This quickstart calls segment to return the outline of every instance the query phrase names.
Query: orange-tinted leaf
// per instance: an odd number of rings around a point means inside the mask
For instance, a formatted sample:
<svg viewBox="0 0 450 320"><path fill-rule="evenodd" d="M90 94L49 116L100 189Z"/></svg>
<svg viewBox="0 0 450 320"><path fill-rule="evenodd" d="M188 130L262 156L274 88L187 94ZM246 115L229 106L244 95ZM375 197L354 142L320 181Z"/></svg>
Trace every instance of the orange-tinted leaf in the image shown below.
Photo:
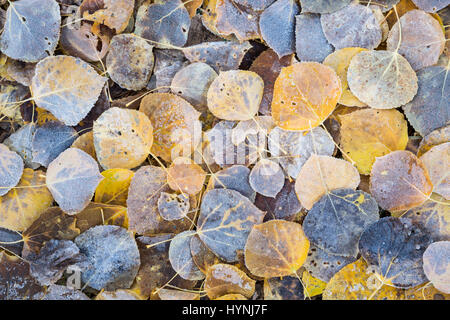
<svg viewBox="0 0 450 320"><path fill-rule="evenodd" d="M181 158L176 158L168 169L167 175L168 179L168 185L172 190L193 195L197 194L202 188L206 177L206 173L198 164L194 163L189 159L180 157Z"/></svg>
<svg viewBox="0 0 450 320"><path fill-rule="evenodd" d="M242 271L233 265L223 264L216 264L208 269L204 285L204 289L210 299L215 299L227 294L240 294L248 298L252 296L255 290L255 281L250 278Z"/></svg>
<svg viewBox="0 0 450 320"><path fill-rule="evenodd" d="M133 13L134 5L134 0L84 0L80 7L80 12L83 18L83 19L97 23L106 25L117 33L121 33L126 28Z"/></svg>

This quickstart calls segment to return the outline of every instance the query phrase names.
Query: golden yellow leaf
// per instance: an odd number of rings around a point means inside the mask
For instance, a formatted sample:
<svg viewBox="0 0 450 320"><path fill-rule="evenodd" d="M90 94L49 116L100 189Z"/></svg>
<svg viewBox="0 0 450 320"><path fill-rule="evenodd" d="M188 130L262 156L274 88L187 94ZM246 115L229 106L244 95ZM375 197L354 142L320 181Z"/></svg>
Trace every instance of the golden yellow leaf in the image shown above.
<svg viewBox="0 0 450 320"><path fill-rule="evenodd" d="M105 178L99 183L95 192L95 196L94 201L96 202L113 205L117 205L126 206L126 203L128 195L128 189L132 179L134 175L134 172L128 169L123 169L117 168L115 169L110 169L106 170L101 173Z"/></svg>

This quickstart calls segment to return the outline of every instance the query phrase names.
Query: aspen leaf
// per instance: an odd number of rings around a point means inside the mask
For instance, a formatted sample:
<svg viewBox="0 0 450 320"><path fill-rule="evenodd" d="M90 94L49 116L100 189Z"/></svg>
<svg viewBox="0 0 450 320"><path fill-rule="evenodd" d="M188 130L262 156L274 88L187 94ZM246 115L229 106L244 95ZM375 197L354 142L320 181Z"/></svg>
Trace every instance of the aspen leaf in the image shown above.
<svg viewBox="0 0 450 320"><path fill-rule="evenodd" d="M144 88L147 84L150 78L154 63L154 57L152 51L153 47L147 43L144 39L138 37L132 34L121 34L113 37L111 41L106 59L106 65L108 73L113 81L123 88L136 91Z"/></svg>
<svg viewBox="0 0 450 320"><path fill-rule="evenodd" d="M372 224L363 232L359 241L359 251L366 262L374 267L377 274L382 280L384 284L400 288L409 288L424 283L426 278L422 268L422 256L425 250L432 242L430 236L419 227L406 218L385 217Z"/></svg>
<svg viewBox="0 0 450 320"><path fill-rule="evenodd" d="M380 207L393 212L397 211L406 210L420 205L427 200L432 191L433 186L430 180L429 175L422 161L410 152L406 151L394 151L384 156L377 158L372 168L370 179L370 190L372 195L377 201Z"/></svg>
<svg viewBox="0 0 450 320"><path fill-rule="evenodd" d="M404 291L384 284L383 284L373 272L373 268L369 266L362 258L346 266L333 276L329 282L328 282L323 294L323 300L404 300Z"/></svg>
<svg viewBox="0 0 450 320"><path fill-rule="evenodd" d="M208 185L208 189L228 189L237 191L244 196L248 198L253 202L256 195L249 182L249 178L250 170L246 167L242 165L233 165L233 166L219 171L214 174L210 179Z"/></svg>
<svg viewBox="0 0 450 320"><path fill-rule="evenodd" d="M432 243L428 246L423 255L423 266L425 274L430 281L431 281L435 288L447 294L450 294L450 241L440 241Z"/></svg>
<svg viewBox="0 0 450 320"><path fill-rule="evenodd" d="M275 127L269 134L268 144L273 160L279 162L289 176L296 179L302 167L312 154L332 156L335 148L333 141L324 129L320 128L315 128L305 134L304 132L292 131L284 130L279 127Z"/></svg>
<svg viewBox="0 0 450 320"><path fill-rule="evenodd" d="M175 271L183 278L187 280L201 280L205 277L202 271L198 268L193 259L190 248L191 238L197 233L194 231L185 231L178 234L171 240L169 250L169 259L172 266Z"/></svg>
<svg viewBox="0 0 450 320"><path fill-rule="evenodd" d="M178 194L173 194L162 192L159 197L157 205L158 205L158 211L162 218L167 221L178 220L184 218L188 213L190 206L188 197L182 194L176 195Z"/></svg>
<svg viewBox="0 0 450 320"><path fill-rule="evenodd" d="M190 248L191 253L193 261L202 272L206 274L210 267L216 264L221 262L219 258L204 244L197 234L191 237Z"/></svg>
<svg viewBox="0 0 450 320"><path fill-rule="evenodd" d="M268 45L272 49L281 57L291 54L295 52L295 16L300 12L300 8L295 0L281 0L276 1L263 11L260 17L259 22L260 31L262 38Z"/></svg>
<svg viewBox="0 0 450 320"><path fill-rule="evenodd" d="M414 99L403 107L406 116L409 122L416 131L423 136L430 134L434 130L446 126L450 123L449 115L450 103L450 81L446 81L449 72L446 68L439 66L432 66L421 69L417 72L418 82L418 89L417 94Z"/></svg>
<svg viewBox="0 0 450 320"><path fill-rule="evenodd" d="M22 234L19 232L15 231L5 228L0 227L0 244L1 244L0 248L8 251L12 253L17 255L21 255L23 248Z"/></svg>
<svg viewBox="0 0 450 320"><path fill-rule="evenodd" d="M15 132L10 135L6 140L5 138L4 144L9 147L11 151L18 153L22 158L26 166L36 170L40 165L32 161L32 143L34 134L36 130L36 126L33 122L25 125Z"/></svg>
<svg viewBox="0 0 450 320"><path fill-rule="evenodd" d="M168 179L168 184L171 189L182 193L186 193L190 195L194 195L201 191L204 182L206 177L206 172L197 164L193 162L188 158L181 158L176 158L168 169L167 175Z"/></svg>
<svg viewBox="0 0 450 320"><path fill-rule="evenodd" d="M83 19L86 20L105 25L117 33L121 33L126 28L133 13L134 5L134 0L103 0L99 1L95 0L84 0L79 9Z"/></svg>
<svg viewBox="0 0 450 320"><path fill-rule="evenodd" d="M1 170L0 177L0 196L4 196L14 187L18 184L22 176L24 169L24 164L22 159L16 152L12 151L4 144L0 144L0 166Z"/></svg>
<svg viewBox="0 0 450 320"><path fill-rule="evenodd" d="M440 23L430 15L420 10L412 10L403 15L397 23L392 27L387 40L387 50L397 52L407 59L413 69L418 70L436 64L444 49L445 43L445 37ZM400 30L402 34L399 36Z"/></svg>
<svg viewBox="0 0 450 320"><path fill-rule="evenodd" d="M218 77L214 80L209 88L207 96L208 106L209 110L218 118L231 121L241 120L245 121L253 118L258 111L263 94L264 83L261 77L254 72L241 70L229 70L231 71L221 72Z"/></svg>
<svg viewBox="0 0 450 320"><path fill-rule="evenodd" d="M114 291L101 291L95 298L95 300L144 300L142 296L135 292L131 290L127 289L118 289Z"/></svg>
<svg viewBox="0 0 450 320"><path fill-rule="evenodd" d="M60 31L61 17L58 3L54 0L21 0L19 1L9 2L9 6L6 15L6 21L4 29L0 39L0 48L2 52L11 58L27 62L36 62L44 58L52 55L58 43Z"/></svg>
<svg viewBox="0 0 450 320"><path fill-rule="evenodd" d="M146 88L155 92L166 93L170 91L171 82L178 71L188 64L188 62L183 53L183 52L176 50L165 50L154 48L153 52L155 60L154 64L153 73L148 84Z"/></svg>
<svg viewBox="0 0 450 320"><path fill-rule="evenodd" d="M29 227L46 209L50 207L53 201L52 195L45 185L46 178L45 173L39 170L35 171L26 167L24 170L17 187L11 190L6 194L0 198L0 227L2 227L17 231L23 231Z"/></svg>
<svg viewBox="0 0 450 320"><path fill-rule="evenodd" d="M250 299L255 290L255 281L250 278L242 271L233 265L223 264L215 264L207 270L206 278L204 284L204 289L211 300L229 294L240 294Z"/></svg>
<svg viewBox="0 0 450 320"><path fill-rule="evenodd" d="M139 7L137 13L134 33L139 36L150 41L158 47L163 48L170 48L174 46L180 47L184 46L187 40L188 32L190 25L190 17L188 12L181 0L167 0L169 1L155 3L145 2Z"/></svg>
<svg viewBox="0 0 450 320"><path fill-rule="evenodd" d="M286 276L282 277L278 277L266 279L264 281L264 285L263 289L264 293L264 300L304 300L304 289L298 277L294 276Z"/></svg>
<svg viewBox="0 0 450 320"><path fill-rule="evenodd" d="M309 248L309 242L304 233L301 225L297 223L281 220L273 220L254 226L249 234L245 248L245 264L252 274L259 277L269 278L286 276L296 272L303 264L306 259Z"/></svg>
<svg viewBox="0 0 450 320"><path fill-rule="evenodd" d="M382 33L380 25L375 15L370 7L356 3L352 3L336 12L323 14L321 17L322 28L326 38L336 49L340 49L348 47L359 47L369 49L375 49L381 43L382 37Z"/></svg>
<svg viewBox="0 0 450 320"><path fill-rule="evenodd" d="M272 104L272 116L276 125L286 130L309 130L318 126L332 113L342 93L342 89L340 80L332 68L315 62L301 62L288 67L283 68L275 83Z"/></svg>
<svg viewBox="0 0 450 320"><path fill-rule="evenodd" d="M100 181L104 178L99 172L98 165L93 158L83 151L76 148L70 148L63 152L54 160L50 163L47 170L46 181L47 186L55 200L59 205L63 211L69 214L75 214L83 210L89 203Z"/></svg>
<svg viewBox="0 0 450 320"><path fill-rule="evenodd" d="M450 126L446 126L435 130L424 136L419 145L418 151L417 152L417 156L420 157L434 146L450 141Z"/></svg>
<svg viewBox="0 0 450 320"><path fill-rule="evenodd" d="M416 6L417 6L421 9L428 12L437 12L438 10L442 9L450 4L448 0L412 0Z"/></svg>
<svg viewBox="0 0 450 320"><path fill-rule="evenodd" d="M429 282L428 282L423 285L408 289L405 291L406 299L409 300L450 300L450 295L442 292L438 290Z"/></svg>
<svg viewBox="0 0 450 320"><path fill-rule="evenodd" d="M76 228L80 230L80 234L86 231L92 227L99 225L114 225L122 227L128 229L128 223L127 208L123 206L117 205L110 205L101 203L91 202L83 211L79 212L76 216Z"/></svg>
<svg viewBox="0 0 450 320"><path fill-rule="evenodd" d="M280 192L284 185L285 176L281 168L278 163L271 160L265 159L260 159L255 165L251 171L249 178L249 182L252 187L256 192L265 196L274 198Z"/></svg>
<svg viewBox="0 0 450 320"><path fill-rule="evenodd" d="M449 201L450 199L450 142L447 142L433 147L423 155L420 158L422 161L429 174L431 182L433 185L433 192L434 192L444 197Z"/></svg>
<svg viewBox="0 0 450 320"><path fill-rule="evenodd" d="M324 195L334 190L343 188L352 189L356 189L360 182L360 177L358 172L352 164L344 160L326 156L317 156L313 154L302 167L296 180L295 185L295 190L302 205L305 209L310 210L317 201Z"/></svg>
<svg viewBox="0 0 450 320"><path fill-rule="evenodd" d="M412 100L416 94L418 87L416 74L406 59L396 52L367 50L358 53L351 59L347 75L348 84L351 91L360 101L376 109L391 109L404 105Z"/></svg>
<svg viewBox="0 0 450 320"><path fill-rule="evenodd" d="M50 163L64 151L69 148L78 137L77 133L73 128L56 121L50 121L40 126L37 127L32 139L31 149L32 151L32 161L45 167L48 167Z"/></svg>
<svg viewBox="0 0 450 320"><path fill-rule="evenodd" d="M339 77L341 81L343 92L339 100L339 103L346 106L351 106L362 107L366 104L357 99L350 90L348 85L347 76L348 69L352 58L358 53L365 50L364 48L351 47L349 48L343 48L331 53L323 59L323 64L333 68Z"/></svg>
<svg viewBox="0 0 450 320"><path fill-rule="evenodd" d="M252 47L248 41L243 42L241 43L233 41L217 41L215 42L207 42L183 48L183 53L190 62L202 62L209 65L217 72L238 69L238 68L242 61L246 52Z"/></svg>
<svg viewBox="0 0 450 320"><path fill-rule="evenodd" d="M92 108L97 100L107 79L101 76L89 65L80 59L64 55L48 57L40 61L36 66L35 76L33 77L31 87L33 94L33 98L38 106L50 112L59 120L70 126L76 125L85 118L88 113Z"/></svg>
<svg viewBox="0 0 450 320"><path fill-rule="evenodd" d="M299 0L302 7L302 11L305 12L317 13L321 13L321 14L334 12L339 10L345 7L350 4L351 0Z"/></svg>
<svg viewBox="0 0 450 320"><path fill-rule="evenodd" d="M87 285L97 290L105 289L108 290L113 290L121 288L127 289L131 286L140 266L140 256L136 242L132 233L123 228L116 226L96 226L79 235L74 241L76 245L80 248L80 252L84 254L92 265L92 267L82 272L82 281Z"/></svg>
<svg viewBox="0 0 450 320"><path fill-rule="evenodd" d="M151 122L143 112L127 109L123 109L114 107L105 111L94 123L93 130L95 149L98 161L104 169L120 168L129 169L136 167L142 164L149 154L153 141L153 127Z"/></svg>
<svg viewBox="0 0 450 320"><path fill-rule="evenodd" d="M35 73L35 69L36 63L28 63L17 60L7 59L7 73L16 81L21 84L25 86L31 86L31 81Z"/></svg>
<svg viewBox="0 0 450 320"><path fill-rule="evenodd" d="M319 279L313 277L310 273L305 270L302 275L302 281L305 286L304 291L305 291L307 296L312 297L322 294L322 293L325 288L326 284L327 283Z"/></svg>
<svg viewBox="0 0 450 320"><path fill-rule="evenodd" d="M365 229L372 223L376 222L379 218L378 207L376 201L368 194L362 191L349 189L337 189L326 194L316 203L308 213L303 223L303 228L308 239L316 246L330 254L334 254L349 257L356 257L358 253L358 241Z"/></svg>
<svg viewBox="0 0 450 320"><path fill-rule="evenodd" d="M351 113L338 116L341 123L341 128L340 132L341 136L340 144L344 153L350 159L355 161L355 165L361 174L370 174L371 168L377 157L383 156L393 151L406 149L408 141L408 125L402 114L396 110L387 110L363 109Z"/></svg>
<svg viewBox="0 0 450 320"><path fill-rule="evenodd" d="M300 60L305 61L315 61L320 63L323 62L326 57L335 50L325 37L322 28L319 14L303 13L296 16L295 30L296 40L296 53ZM344 88L344 83L342 83L342 84Z"/></svg>
<svg viewBox="0 0 450 320"><path fill-rule="evenodd" d="M214 189L209 191L204 195L200 210L200 214L197 223L198 227L197 231L200 238L216 255L227 262L233 262L238 260L237 250L243 250L249 234L253 226L262 222L264 216L264 212L260 211L250 200L234 190L226 190Z"/></svg>
<svg viewBox="0 0 450 320"><path fill-rule="evenodd" d="M126 202L128 195L128 189L132 179L134 175L134 172L128 169L123 169L118 168L114 169L110 169L106 170L101 173L104 178L99 184L96 189L94 201L96 202L113 205L117 205L126 206Z"/></svg>
<svg viewBox="0 0 450 320"><path fill-rule="evenodd" d="M72 143L71 147L73 148L77 148L85 152L90 155L93 159L97 160L94 143L93 132L94 131L90 131L81 135Z"/></svg>
<svg viewBox="0 0 450 320"><path fill-rule="evenodd" d="M191 154L200 141L201 135L201 124L198 119L200 114L192 105L182 98L172 94L166 93L153 93L146 96L141 102L139 110L148 116L153 127L153 134L154 142L151 150L155 155L160 157L166 161L170 161L181 155L185 156Z"/></svg>

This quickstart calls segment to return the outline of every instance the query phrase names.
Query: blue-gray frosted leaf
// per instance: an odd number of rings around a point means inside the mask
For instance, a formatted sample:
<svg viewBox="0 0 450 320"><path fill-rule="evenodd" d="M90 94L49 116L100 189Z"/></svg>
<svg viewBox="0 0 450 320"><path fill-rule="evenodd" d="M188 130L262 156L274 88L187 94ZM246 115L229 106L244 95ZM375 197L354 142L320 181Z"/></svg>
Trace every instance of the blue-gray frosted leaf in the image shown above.
<svg viewBox="0 0 450 320"><path fill-rule="evenodd" d="M249 176L249 182L252 187L256 192L265 196L274 198L280 192L284 185L285 177L284 173L278 163L271 160L265 159L260 159L255 165L252 169Z"/></svg>
<svg viewBox="0 0 450 320"><path fill-rule="evenodd" d="M423 271L423 263L422 259L424 251L432 242L430 235L419 227L406 218L385 217L370 225L362 234L359 243L359 250L362 256L367 263L374 266L376 271L384 280L386 284L400 288L410 288L421 284L428 281Z"/></svg>
<svg viewBox="0 0 450 320"><path fill-rule="evenodd" d="M157 206L158 204L158 211L162 218L167 221L178 220L186 217L188 213L190 207L189 198L184 194L173 194L165 192L161 192L160 197L159 195Z"/></svg>
<svg viewBox="0 0 450 320"><path fill-rule="evenodd" d="M393 8L393 6L399 3L401 1L399 0L379 0L372 2L371 5L376 6L380 8L382 12L386 12ZM429 0L424 0L427 1Z"/></svg>
<svg viewBox="0 0 450 320"><path fill-rule="evenodd" d="M244 196L248 198L253 202L255 200L256 192L252 188L249 182L250 169L243 165L235 165L228 168L219 171L212 175L208 184L208 188L213 189L229 189L237 191Z"/></svg>
<svg viewBox="0 0 450 320"><path fill-rule="evenodd" d="M8 147L4 144L0 144L0 196L7 194L10 190L18 184L22 175L24 168L24 164L22 159L15 151L10 151Z"/></svg>
<svg viewBox="0 0 450 320"><path fill-rule="evenodd" d="M95 226L83 233L74 240L75 244L79 247L81 252L86 256L92 267L82 272L82 281L87 285L97 290L105 289L111 291L122 288L125 289L130 288L136 276L140 266L140 256L136 242L133 233L121 227L109 225Z"/></svg>
<svg viewBox="0 0 450 320"><path fill-rule="evenodd" d="M353 0L300 0L301 5L302 9L302 12L311 13L329 13L337 11L343 8L349 4Z"/></svg>
<svg viewBox="0 0 450 320"><path fill-rule="evenodd" d="M48 57L40 61L36 66L35 76L33 77L31 87L33 94L33 98L38 106L50 112L59 120L70 126L74 126L84 119L99 98L102 89L107 79L99 75L94 68L82 60L74 57L61 55Z"/></svg>
<svg viewBox="0 0 450 320"><path fill-rule="evenodd" d="M181 47L185 45L190 27L190 17L188 12L181 0L168 0L164 2L154 3L150 4L149 2L142 4L137 11L135 29L134 33L139 36L151 41L151 44L161 48Z"/></svg>
<svg viewBox="0 0 450 320"><path fill-rule="evenodd" d="M14 120L22 120L20 111L21 101L25 99L29 93L29 89L26 87L19 84L16 85L12 84L0 84L0 115L3 115Z"/></svg>
<svg viewBox="0 0 450 320"><path fill-rule="evenodd" d="M241 43L230 41L218 41L216 42L208 42L184 48L183 47L183 52L187 59L192 62L203 62L211 66L216 72L232 70L238 69L246 52L253 46L247 41Z"/></svg>
<svg viewBox="0 0 450 320"><path fill-rule="evenodd" d="M414 99L403 107L406 117L415 130L423 136L427 135L434 130L450 124L450 80L447 79L449 71L445 68L441 66L432 66L421 69L417 72L418 80L418 90Z"/></svg>
<svg viewBox="0 0 450 320"><path fill-rule="evenodd" d="M10 135L6 140L5 138L4 144L8 146L11 150L17 152L22 158L26 166L36 170L40 165L40 164L32 161L32 143L34 134L36 130L36 125L32 122L25 125L15 132Z"/></svg>
<svg viewBox="0 0 450 320"><path fill-rule="evenodd" d="M316 246L311 244L307 258L303 266L312 276L325 282L329 282L332 277L341 269L348 264L352 263L356 261L356 257L347 257L328 253Z"/></svg>
<svg viewBox="0 0 450 320"><path fill-rule="evenodd" d="M412 0L416 6L425 11L434 13L441 9L442 9L450 5L450 1L448 0Z"/></svg>
<svg viewBox="0 0 450 320"><path fill-rule="evenodd" d="M187 280L200 280L205 278L205 276L202 272L197 266L193 260L190 248L191 239L197 233L194 231L184 231L173 238L170 243L169 252L169 259L173 269L183 278Z"/></svg>
<svg viewBox="0 0 450 320"><path fill-rule="evenodd" d="M319 14L314 14L302 13L296 17L295 35L296 39L296 52L299 59L303 61L315 61L321 63L330 54L334 51L333 46L329 43L324 34L322 28Z"/></svg>
<svg viewBox="0 0 450 320"><path fill-rule="evenodd" d="M58 122L54 121L52 122L48 122L41 126L37 127L32 139L31 149L32 153L32 162L47 167L58 155L71 146L78 136L77 132L71 127L66 126Z"/></svg>
<svg viewBox="0 0 450 320"><path fill-rule="evenodd" d="M53 284L61 278L64 272L69 266L76 265L83 263L87 266L86 263L87 261L85 256L81 254L79 249L72 241L66 240L59 240L51 239L43 246L38 254L29 254L26 258L30 263L30 273L39 284L47 286Z"/></svg>
<svg viewBox="0 0 450 320"><path fill-rule="evenodd" d="M276 0L234 0L235 3L252 9L256 11L262 11L272 4Z"/></svg>
<svg viewBox="0 0 450 320"><path fill-rule="evenodd" d="M277 53L279 57L282 57L295 52L295 15L300 14L300 8L295 0L278 0L264 10L260 17L259 23L261 35L264 40L268 45L271 48Z"/></svg>
<svg viewBox="0 0 450 320"><path fill-rule="evenodd" d="M19 1L9 2L5 26L0 41L0 48L3 53L14 59L29 62L36 62L53 54L59 39L61 19L59 4L54 0L21 0Z"/></svg>
<svg viewBox="0 0 450 320"><path fill-rule="evenodd" d="M284 130L279 127L275 127L269 134L268 143L270 152L273 160L278 162L283 167L287 174L296 179L302 167L312 154L332 156L335 147L333 141L324 129L317 127L310 131L305 136L304 132L298 131L290 131Z"/></svg>
<svg viewBox="0 0 450 320"><path fill-rule="evenodd" d="M381 43L382 37L381 27L375 15L370 7L355 3L353 3L336 12L322 15L321 18L322 29L328 41L337 49L349 47L358 47L370 49L374 49Z"/></svg>
<svg viewBox="0 0 450 320"><path fill-rule="evenodd" d="M136 91L144 88L147 84L150 78L154 64L154 57L152 51L153 47L143 39L132 34L121 34L115 36L112 38L106 59L106 65L108 73L113 81L123 88Z"/></svg>
<svg viewBox="0 0 450 320"><path fill-rule="evenodd" d="M54 300L52 301L59 300L90 300L88 296L82 292L78 290L66 286L53 284L49 286L48 285L45 295L42 299L43 300Z"/></svg>
<svg viewBox="0 0 450 320"><path fill-rule="evenodd" d="M22 234L16 231L10 230L9 229L0 227L0 249L5 249L18 255L22 254L23 243L22 238Z"/></svg>
<svg viewBox="0 0 450 320"><path fill-rule="evenodd" d="M304 220L303 225L304 232L311 243L330 254L352 257L356 257L358 253L358 242L360 237L363 232L371 223L376 222L379 218L378 206L375 200L368 194L360 190L346 189L338 189L329 192L322 197L311 209Z"/></svg>
<svg viewBox="0 0 450 320"><path fill-rule="evenodd" d="M70 148L63 152L54 160L50 164L47 169L46 182L48 188L61 209L68 214L75 214L83 210L90 202L97 186L104 177L100 174L98 164L92 157L80 149L74 148Z"/></svg>
<svg viewBox="0 0 450 320"><path fill-rule="evenodd" d="M238 251L244 250L245 245L249 234L253 226L262 223L264 218L265 212L261 211L247 198L236 191L232 190L212 189L204 195L200 210L200 215L197 223L198 227L197 233L206 246L222 259L228 262L233 262L238 260Z"/></svg>
<svg viewBox="0 0 450 320"><path fill-rule="evenodd" d="M153 52L154 52L155 61L154 66L153 73L148 84L146 88L155 92L159 92L161 93L170 91L170 87L172 80L177 72L182 68L188 64L188 61L184 55L182 51L165 49L160 49L154 48Z"/></svg>

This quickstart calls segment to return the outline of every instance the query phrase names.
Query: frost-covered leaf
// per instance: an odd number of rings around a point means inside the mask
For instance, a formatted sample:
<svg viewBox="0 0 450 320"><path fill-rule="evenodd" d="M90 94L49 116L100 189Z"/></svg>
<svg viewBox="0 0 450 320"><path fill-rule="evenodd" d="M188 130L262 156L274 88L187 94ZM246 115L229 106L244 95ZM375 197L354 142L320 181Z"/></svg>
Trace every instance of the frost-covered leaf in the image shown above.
<svg viewBox="0 0 450 320"><path fill-rule="evenodd" d="M433 185L433 192L443 196L448 200L450 200L450 142L447 142L433 147L423 155L420 158L422 161L429 174L431 182Z"/></svg>
<svg viewBox="0 0 450 320"><path fill-rule="evenodd" d="M4 29L0 39L0 48L2 52L11 58L27 62L36 62L44 58L52 55L58 43L60 31L61 17L58 3L54 0L21 0L19 1L9 2L9 6L6 15L6 21Z"/></svg>
<svg viewBox="0 0 450 320"><path fill-rule="evenodd" d="M83 151L76 148L69 148L52 161L48 167L46 179L46 183L55 200L63 211L69 214L75 214L83 210L89 204L97 186L104 177L100 174L97 162L93 158Z"/></svg>
<svg viewBox="0 0 450 320"><path fill-rule="evenodd" d="M337 11L345 7L349 4L350 4L351 0L300 0L300 3L302 7L302 11L304 12L321 13L321 14L325 13L329 13Z"/></svg>
<svg viewBox="0 0 450 320"><path fill-rule="evenodd" d="M417 6L421 9L428 12L436 12L441 9L445 8L446 6L450 5L450 1L446 0L412 0L416 6Z"/></svg>
<svg viewBox="0 0 450 320"><path fill-rule="evenodd" d="M126 28L133 13L134 5L134 0L84 0L79 9L83 19L97 23L106 25L117 33L121 33Z"/></svg>
<svg viewBox="0 0 450 320"><path fill-rule="evenodd" d="M186 195L180 194L171 194L166 192L162 192L159 197L157 205L159 213L163 219L168 221L177 220L185 218L188 213L190 206L189 199Z"/></svg>
<svg viewBox="0 0 450 320"><path fill-rule="evenodd" d="M10 135L6 140L5 138L4 144L10 148L10 150L17 152L22 158L26 166L36 170L40 165L32 161L32 143L34 134L36 130L36 126L33 122L25 125L15 132Z"/></svg>
<svg viewBox="0 0 450 320"><path fill-rule="evenodd" d="M36 66L35 76L33 77L31 87L34 100L39 107L49 111L59 120L70 126L76 125L85 118L96 102L107 79L99 75L90 65L78 58L62 55L48 57L40 61Z"/></svg>
<svg viewBox="0 0 450 320"><path fill-rule="evenodd" d="M175 159L172 163L167 172L168 178L167 182L169 186L172 190L176 191L190 195L194 195L200 192L203 187L204 182L206 177L206 174L200 166L192 161L188 158L179 157Z"/></svg>
<svg viewBox="0 0 450 320"><path fill-rule="evenodd" d="M190 248L191 238L197 233L194 231L185 231L180 233L173 238L170 243L169 252L169 259L172 266L175 271L183 278L187 280L202 280L205 276L202 271L198 268L193 259Z"/></svg>
<svg viewBox="0 0 450 320"><path fill-rule="evenodd" d="M134 172L128 169L123 169L118 168L114 169L110 169L106 170L101 173L104 178L99 184L96 189L95 194L95 202L113 205L117 205L126 206L126 202L128 195L128 189L132 179L134 175Z"/></svg>
<svg viewBox="0 0 450 320"><path fill-rule="evenodd" d="M237 191L244 196L248 198L253 202L256 195L249 182L249 178L250 170L246 167L242 165L235 165L228 168L219 171L214 174L210 179L208 185L208 189L228 189Z"/></svg>
<svg viewBox="0 0 450 320"><path fill-rule="evenodd" d="M252 296L255 291L255 280L250 278L242 271L233 265L225 264L216 264L209 268L207 272L204 284L204 289L211 300L227 294L240 294L248 298Z"/></svg>
<svg viewBox="0 0 450 320"><path fill-rule="evenodd" d="M22 176L24 169L24 164L22 159L16 152L12 151L4 144L0 144L0 196L4 196L14 187L18 184Z"/></svg>
<svg viewBox="0 0 450 320"><path fill-rule="evenodd" d="M285 276L283 277L277 277L266 279L264 281L264 288L263 286L264 294L264 300L304 300L305 296L303 286L298 277L294 276Z"/></svg>
<svg viewBox="0 0 450 320"><path fill-rule="evenodd" d="M249 182L252 187L256 192L265 196L274 198L280 192L284 185L285 176L281 168L278 163L271 160L265 159L260 159L255 165L251 171L249 178Z"/></svg>
<svg viewBox="0 0 450 320"><path fill-rule="evenodd" d="M430 281L431 281L435 288L445 293L450 294L450 241L438 241L440 242L435 242L428 246L423 255L423 266L425 274Z"/></svg>

